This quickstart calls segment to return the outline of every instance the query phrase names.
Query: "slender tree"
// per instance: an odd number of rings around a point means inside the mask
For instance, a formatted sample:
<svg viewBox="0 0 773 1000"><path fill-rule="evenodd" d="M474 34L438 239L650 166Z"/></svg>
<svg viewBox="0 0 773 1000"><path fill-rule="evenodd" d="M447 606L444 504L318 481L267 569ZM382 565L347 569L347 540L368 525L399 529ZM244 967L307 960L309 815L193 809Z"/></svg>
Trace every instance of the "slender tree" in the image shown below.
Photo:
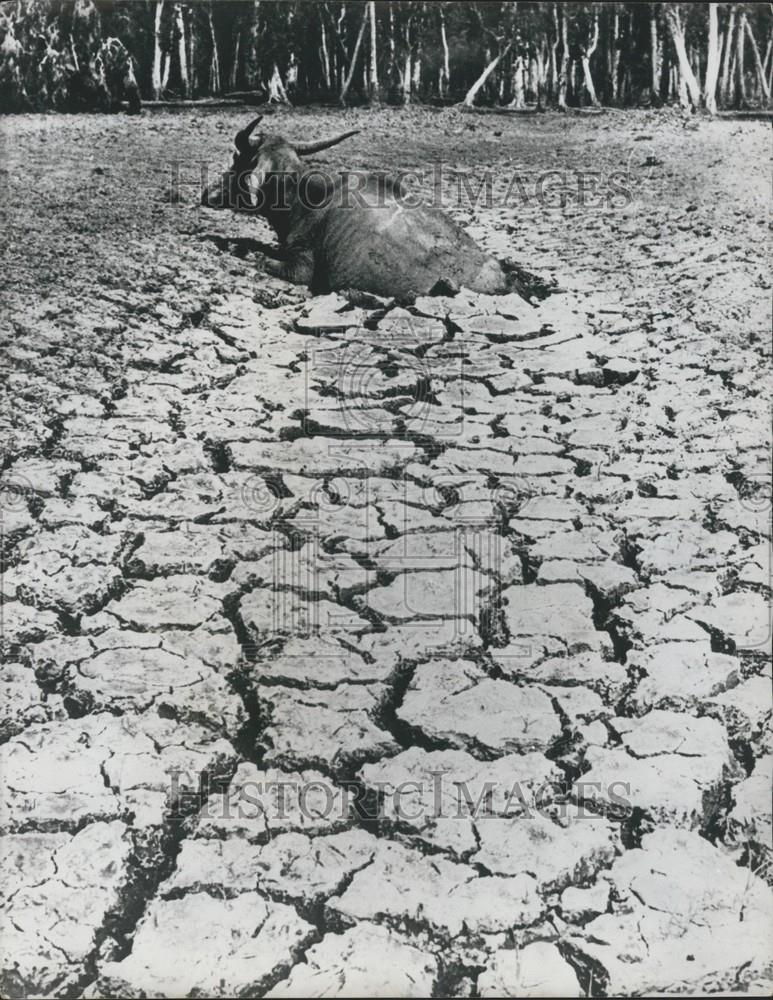
<svg viewBox="0 0 773 1000"><path fill-rule="evenodd" d="M163 88L162 75L162 20L164 4L164 0L156 0L154 8L153 45L152 92L153 98L157 100L161 98Z"/></svg>
<svg viewBox="0 0 773 1000"><path fill-rule="evenodd" d="M732 70L732 54L734 50L734 35L736 16L736 4L731 4L724 34L723 59L721 78L719 87L722 103L727 106L729 98L733 75Z"/></svg>
<svg viewBox="0 0 773 1000"><path fill-rule="evenodd" d="M347 95L352 82L357 64L358 58L364 35L369 19L369 9L370 5L366 4L364 9L362 18L347 76L343 84L339 97L339 102L342 106L346 104Z"/></svg>
<svg viewBox="0 0 773 1000"><path fill-rule="evenodd" d="M650 2L649 9L650 47L649 54L650 58L651 82L651 91L654 99L660 92L660 77L661 73L660 56L660 42L658 30L657 8L657 4Z"/></svg>
<svg viewBox="0 0 773 1000"><path fill-rule="evenodd" d="M402 67L398 67L398 73L400 78L402 103L407 104L411 102L412 98L413 72L413 34L414 18L413 13L410 9L404 18L403 37L403 56Z"/></svg>
<svg viewBox="0 0 773 1000"><path fill-rule="evenodd" d="M258 89L260 82L260 65L259 61L260 43L260 17L261 7L260 0L252 0L246 7L243 24L244 41L242 49L243 55L243 74L244 84L248 90L254 91Z"/></svg>
<svg viewBox="0 0 773 1000"><path fill-rule="evenodd" d="M706 109L712 114L716 113L717 108L716 97L716 92L720 66L720 39L718 25L717 3L708 3L709 27L707 49L707 61L703 95L703 102Z"/></svg>
<svg viewBox="0 0 773 1000"><path fill-rule="evenodd" d="M318 14L320 30L320 59L325 88L326 92L330 92L332 88L332 70L331 57L328 45L327 32L324 11L324 4L318 10Z"/></svg>
<svg viewBox="0 0 773 1000"><path fill-rule="evenodd" d="M177 36L178 48L178 56L180 79L182 95L185 99L190 96L186 35L186 30L184 13L182 4L176 3L174 7L175 28Z"/></svg>
<svg viewBox="0 0 773 1000"><path fill-rule="evenodd" d="M737 107L747 107L747 101L745 66L746 18L746 11L742 11L739 18L736 35L736 57L735 62L737 78L737 83L735 103Z"/></svg>
<svg viewBox="0 0 773 1000"><path fill-rule="evenodd" d="M439 26L439 32L442 51L442 59L440 64L438 84L438 94L441 99L447 99L451 82L450 75L450 56L446 28L446 20L445 16L444 5L441 3L437 6Z"/></svg>
<svg viewBox="0 0 773 1000"><path fill-rule="evenodd" d="M509 107L513 109L520 109L524 107L525 103L525 61L522 46L519 38L517 37L515 43L515 48L516 54L513 60L512 83L512 91L513 95Z"/></svg>
<svg viewBox="0 0 773 1000"><path fill-rule="evenodd" d="M580 59L583 72L584 84L592 105L597 108L600 103L597 96L590 65L591 59L598 46L599 36L599 16L598 7L594 4L592 16L592 26L589 38L584 39L586 43L582 45Z"/></svg>
<svg viewBox="0 0 773 1000"><path fill-rule="evenodd" d="M553 3L553 15L558 45L556 95L557 107L561 110L565 110L567 106L568 68L569 51L567 20L565 10L557 3Z"/></svg>
<svg viewBox="0 0 773 1000"><path fill-rule="evenodd" d="M481 32L491 39L495 46L496 56L489 48L487 59L482 72L466 93L463 104L469 107L473 106L478 94L500 63L510 51L514 42L513 36L506 38L506 26L500 23L496 26L501 30L496 31L485 24L480 9L474 6L473 10L474 16ZM515 3L511 7L515 11Z"/></svg>
<svg viewBox="0 0 773 1000"><path fill-rule="evenodd" d="M671 37L678 59L680 82L683 103L688 103L694 108L699 108L701 101L701 90L690 62L686 47L684 30L678 4L671 3L666 5L666 17Z"/></svg>
<svg viewBox="0 0 773 1000"><path fill-rule="evenodd" d="M368 86L370 102L378 104L381 100L378 71L377 22L375 0L369 0L368 4L370 43L369 74L369 81Z"/></svg>
<svg viewBox="0 0 773 1000"><path fill-rule="evenodd" d="M755 66L757 73L758 84L764 96L765 102L768 103L770 99L770 90L762 60L756 40L748 19L745 15L743 19L743 24L751 46L755 62Z"/></svg>
<svg viewBox="0 0 773 1000"><path fill-rule="evenodd" d="M207 22L209 30L209 38L211 47L209 71L209 90L210 94L220 93L221 87L220 64L217 37L214 24L212 6L210 2L207 8Z"/></svg>

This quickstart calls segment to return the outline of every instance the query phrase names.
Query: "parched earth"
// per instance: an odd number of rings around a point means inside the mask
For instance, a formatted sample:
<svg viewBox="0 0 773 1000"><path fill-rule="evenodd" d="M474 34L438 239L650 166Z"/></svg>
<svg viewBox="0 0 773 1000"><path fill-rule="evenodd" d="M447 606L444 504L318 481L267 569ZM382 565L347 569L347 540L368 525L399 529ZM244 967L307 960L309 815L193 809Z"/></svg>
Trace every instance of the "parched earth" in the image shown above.
<svg viewBox="0 0 773 1000"><path fill-rule="evenodd" d="M227 162L230 137L250 112L5 118L2 122L6 305L2 319L2 638L1 993L13 997L632 995L721 991L767 996L771 986L771 689L769 132L765 125L642 113L526 118L444 111L280 112L276 129L299 139L361 126L362 135L328 152L320 167L408 167L485 246L561 288L546 298L423 297L410 306L336 295L317 298L265 275L250 240L269 236L256 222L197 207L201 171Z"/></svg>

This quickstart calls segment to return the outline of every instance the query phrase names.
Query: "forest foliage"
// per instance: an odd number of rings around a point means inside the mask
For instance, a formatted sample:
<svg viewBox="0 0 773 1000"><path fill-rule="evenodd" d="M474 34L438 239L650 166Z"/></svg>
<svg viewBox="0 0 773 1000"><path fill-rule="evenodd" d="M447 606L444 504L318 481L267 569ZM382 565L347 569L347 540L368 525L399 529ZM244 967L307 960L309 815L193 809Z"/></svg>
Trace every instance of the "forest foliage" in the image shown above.
<svg viewBox="0 0 773 1000"><path fill-rule="evenodd" d="M773 71L773 3L685 3L423 2L419 0L202 0L193 3L168 0L6 0L0 4L0 107L6 111L54 109L107 109L127 100L130 110L139 110L140 100L197 99L247 92L257 101L297 103L336 102L341 104L435 102L507 106L511 108L657 105L675 102L694 109L769 107Z"/></svg>

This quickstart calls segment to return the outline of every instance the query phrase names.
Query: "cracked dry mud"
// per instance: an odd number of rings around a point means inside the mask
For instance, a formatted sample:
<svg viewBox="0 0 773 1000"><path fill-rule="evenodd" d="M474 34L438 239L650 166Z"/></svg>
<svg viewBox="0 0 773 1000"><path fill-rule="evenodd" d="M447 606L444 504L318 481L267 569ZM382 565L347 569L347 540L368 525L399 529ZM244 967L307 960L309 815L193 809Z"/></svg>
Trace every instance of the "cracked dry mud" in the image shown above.
<svg viewBox="0 0 773 1000"><path fill-rule="evenodd" d="M247 240L268 236L258 223L197 208L200 160L220 166L241 114L6 118L7 307L3 328L2 499L2 831L1 992L10 997L334 996L607 995L715 991L768 995L771 984L771 747L769 434L770 430L767 128L633 112L585 120L385 111L283 113L276 128L294 137L362 126L364 133L322 163L426 169L443 159L446 197L489 165L494 203L450 207L481 243L563 288L542 301L470 294L421 298L413 306L310 294L265 275ZM625 171L631 201L601 206L576 203L576 170ZM514 173L528 186L550 168L549 204L501 202ZM168 199L173 160L186 186Z"/></svg>

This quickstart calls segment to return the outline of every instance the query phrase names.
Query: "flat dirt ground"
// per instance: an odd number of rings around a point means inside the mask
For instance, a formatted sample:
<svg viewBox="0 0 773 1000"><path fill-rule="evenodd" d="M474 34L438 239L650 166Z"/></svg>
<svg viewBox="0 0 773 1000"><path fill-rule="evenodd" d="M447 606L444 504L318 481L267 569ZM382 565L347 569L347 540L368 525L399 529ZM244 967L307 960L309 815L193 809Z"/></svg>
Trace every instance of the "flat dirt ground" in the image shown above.
<svg viewBox="0 0 773 1000"><path fill-rule="evenodd" d="M198 207L202 171L222 170L251 109L119 116L19 116L0 119L5 297L1 333L2 745L0 992L9 997L307 995L621 995L728 990L764 996L771 992L770 451L770 129L765 123L698 120L668 112L535 117L437 111L278 111L265 126L300 141L360 127L360 135L319 155L320 167L408 169L426 194L437 171L444 203L482 245L562 288L542 301L468 294L420 299L411 308L318 296L265 275L251 240L271 238L260 222Z"/></svg>

